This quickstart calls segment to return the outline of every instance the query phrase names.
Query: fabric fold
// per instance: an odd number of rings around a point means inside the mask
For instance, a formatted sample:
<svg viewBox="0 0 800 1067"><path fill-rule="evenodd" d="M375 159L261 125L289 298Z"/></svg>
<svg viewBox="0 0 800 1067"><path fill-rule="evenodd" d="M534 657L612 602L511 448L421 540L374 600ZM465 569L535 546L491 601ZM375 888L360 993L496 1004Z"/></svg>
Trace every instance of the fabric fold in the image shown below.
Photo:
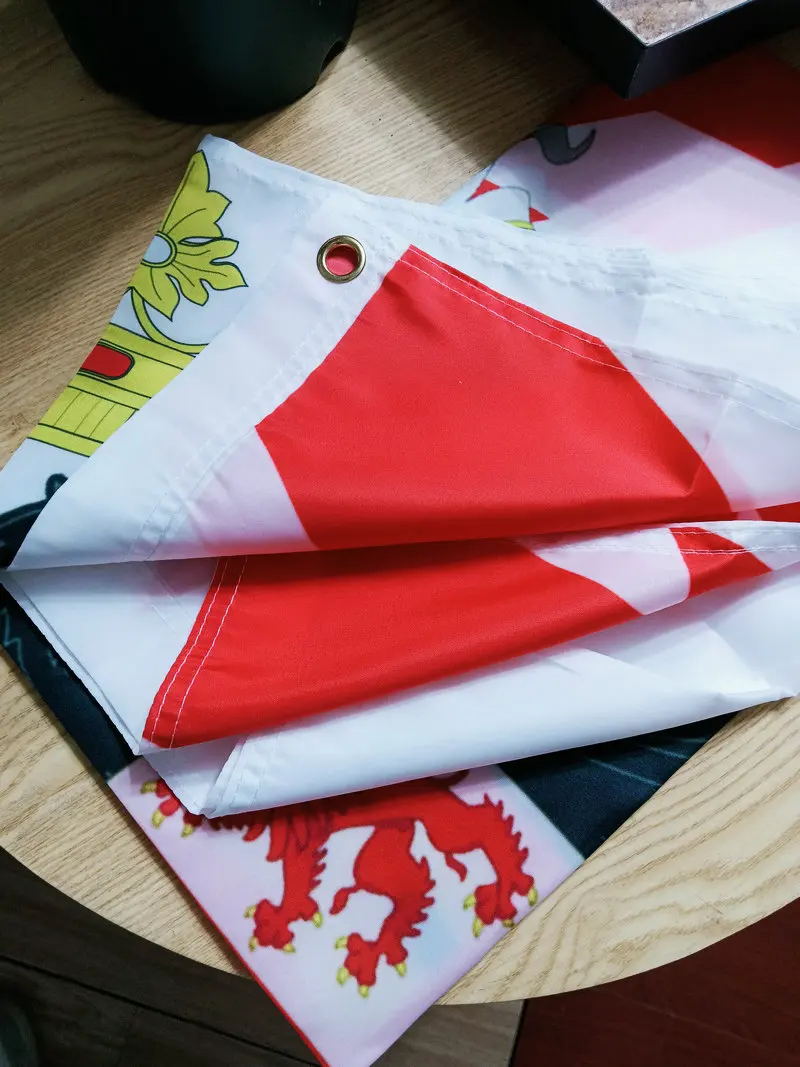
<svg viewBox="0 0 800 1067"><path fill-rule="evenodd" d="M333 1067L365 1067L657 789L735 710L800 692L797 442L797 247L800 158L774 118L771 94L786 102L800 93L798 77L756 54L629 106L594 91L563 126L548 125L475 178L446 209L375 198L252 156L214 138L204 140L102 339L0 475L0 566L0 639L136 822L318 1057ZM335 234L361 240L368 259L348 284L331 285L316 259Z"/></svg>
<svg viewBox="0 0 800 1067"><path fill-rule="evenodd" d="M750 603L750 584L791 569L800 556L796 524L766 519L800 497L794 454L800 432L800 384L793 358L800 302L787 279L728 274L640 248L589 246L531 234L483 215L493 189L480 185L470 199L473 214L372 197L258 158L215 138L205 139L178 194L219 220L239 206L259 236L275 223L269 250L219 236L218 254L230 309L207 323L207 345L153 341L163 311L151 297L181 279L149 258L151 311L140 317L142 294L133 278L129 305L146 337L136 352L125 306L70 388L94 389L91 426L80 396L52 409L0 478L0 497L58 430L59 451L72 431L75 452L27 522L5 582L138 753L186 748L187 758L162 756L164 772L190 807L214 814L345 791L353 777L340 753L336 772L304 777L295 789L258 771L301 738L347 751L351 729L367 737L364 787L667 727L781 695L785 689L758 665L747 684L673 692L663 679L628 662L624 648L648 615L680 644L681 605L729 588L731 603ZM316 268L319 250L334 233L355 235L367 253L357 278L336 286ZM624 637L604 676L648 712L618 711L597 695L592 639L608 630ZM153 396L107 434L109 383L148 368ZM368 759L385 727L400 739L421 714L439 742L397 742L397 760ZM506 724L499 741L491 736L486 710L502 703ZM563 710L556 729L538 711L553 703ZM151 371L161 342L166 373ZM458 734L446 756L445 736Z"/></svg>
<svg viewBox="0 0 800 1067"><path fill-rule="evenodd" d="M800 323L800 300L783 277L739 278L679 266L642 250L586 248L528 235L483 219L464 224L455 212L357 194L262 160L211 138L201 150L225 170L248 166L267 200L293 182L306 209L271 265L261 265L251 292L225 329L75 471L39 515L13 562L12 569L351 548L557 533L574 534L642 524L714 520L800 498L797 474L784 457L800 432L800 379L787 355ZM368 252L363 273L346 285L333 286L314 269L317 250L336 230L356 232ZM82 377L96 382L99 366L90 358ZM762 360L755 374L749 345L757 345ZM757 432L763 444L755 454L745 444Z"/></svg>

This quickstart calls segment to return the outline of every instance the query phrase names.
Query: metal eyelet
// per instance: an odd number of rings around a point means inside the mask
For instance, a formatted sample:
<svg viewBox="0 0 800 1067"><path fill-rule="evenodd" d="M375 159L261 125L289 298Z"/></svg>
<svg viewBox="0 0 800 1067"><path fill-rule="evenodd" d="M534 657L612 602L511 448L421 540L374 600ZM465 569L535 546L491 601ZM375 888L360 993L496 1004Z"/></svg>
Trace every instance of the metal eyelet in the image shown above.
<svg viewBox="0 0 800 1067"><path fill-rule="evenodd" d="M317 268L322 277L331 282L338 284L352 281L361 274L366 263L366 253L362 244L356 239L348 235L337 235L324 242L317 254ZM329 269L327 262L328 255L335 249L344 247L355 254L355 264L349 272L342 274L336 274Z"/></svg>

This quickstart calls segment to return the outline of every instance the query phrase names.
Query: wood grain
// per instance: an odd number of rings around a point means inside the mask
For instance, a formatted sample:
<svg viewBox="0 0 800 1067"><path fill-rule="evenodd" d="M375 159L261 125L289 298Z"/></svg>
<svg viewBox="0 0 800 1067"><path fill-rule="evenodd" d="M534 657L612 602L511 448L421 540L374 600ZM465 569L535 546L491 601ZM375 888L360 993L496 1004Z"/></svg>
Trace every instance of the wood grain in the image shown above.
<svg viewBox="0 0 800 1067"><path fill-rule="evenodd" d="M0 385L4 416L0 434L0 460L6 458L69 378L99 335L165 208L200 131L153 119L91 85L69 53L41 0L0 0L0 136L4 150L0 186ZM773 911L798 893L800 789L794 769L800 756L800 701L744 715L701 753L558 892L447 996L448 1003L521 998L608 981L692 952ZM583 67L511 0L364 0L354 40L313 93L278 116L220 131L255 151L376 192L437 201L520 137L587 82ZM0 844L53 885L118 924L189 957L230 971L238 966L35 698L4 661L0 675ZM794 35L779 44L787 57L800 57L800 40Z"/></svg>

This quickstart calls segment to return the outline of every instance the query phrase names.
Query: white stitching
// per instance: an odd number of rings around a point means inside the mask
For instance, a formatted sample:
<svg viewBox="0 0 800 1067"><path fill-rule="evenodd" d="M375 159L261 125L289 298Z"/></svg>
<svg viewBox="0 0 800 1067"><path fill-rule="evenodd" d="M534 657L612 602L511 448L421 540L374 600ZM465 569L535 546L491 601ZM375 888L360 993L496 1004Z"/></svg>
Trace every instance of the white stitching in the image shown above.
<svg viewBox="0 0 800 1067"><path fill-rule="evenodd" d="M436 259L415 246L410 246L408 251L419 255L426 263L442 270L452 279L468 286L479 294L493 299L512 310L517 312L561 333L565 333L584 343L606 350L608 346L595 336L578 331L568 325L537 312L533 308L511 299L491 288L482 286L475 280L465 275L455 273L449 265ZM419 265L400 260L407 266L411 266L437 281L435 276L423 270Z"/></svg>
<svg viewBox="0 0 800 1067"><path fill-rule="evenodd" d="M227 444L221 452L216 452L195 480L188 492L178 495L173 504L172 513L145 559L151 560L179 516L178 507L192 497L198 486L212 469L230 455L253 427L248 425L239 435ZM509 323L528 335L559 348L573 355L612 369L630 373L623 368L575 351L554 341L536 334L448 285L417 265L409 263L401 258L394 265L402 264L432 279L438 284L487 312ZM238 409L228 420L228 424L237 423L242 412L258 401L293 370L299 359L301 352L311 344L328 320L322 320L317 328L309 334L263 389L242 408ZM147 525L169 492L176 496L175 481L180 479L188 468L188 463L156 503L134 539L129 554L129 558L140 541ZM602 342L578 335L566 328L564 332L584 342L609 351ZM560 330L562 325L553 320L553 329ZM195 455L190 462L195 462L199 456ZM536 314L531 312L530 317L537 319ZM346 332L356 323L357 317Z"/></svg>
<svg viewBox="0 0 800 1067"><path fill-rule="evenodd" d="M242 751L239 756L239 766L235 786L229 781L228 785L224 791L223 798L228 797L226 802L228 806L238 805L244 783L245 775L248 771L252 776L252 769L244 757L244 748L250 739L248 734L243 743ZM259 776L256 780L255 787L257 790L260 783L266 775L269 768L263 767ZM248 803L252 806L254 789L250 786ZM257 744L256 751L258 755L259 748Z"/></svg>
<svg viewBox="0 0 800 1067"><path fill-rule="evenodd" d="M192 498L207 475L237 447L243 438L253 430L253 424L249 424L232 439L227 442L221 450L215 451L201 471L197 474L188 490L179 492L176 486L205 451L209 451L228 434L230 426L237 430L242 414L259 402L279 383L292 372L304 366L300 360L301 353L314 342L319 334L332 320L327 316L302 341L291 356L275 373L263 387L243 405L231 413L225 428L207 442L199 452L192 455L184 466L157 500L132 542L128 555L130 559L153 517L169 496L173 496L169 517L144 561L151 560L179 516L178 508ZM346 321L345 308L338 317ZM234 323L235 328L239 329L238 323Z"/></svg>
<svg viewBox="0 0 800 1067"><path fill-rule="evenodd" d="M224 625L238 592L250 557L246 555L242 562L241 569L229 601L219 622L214 636L194 672L178 708L168 748L172 747L183 711L190 692L221 634ZM673 550L629 545L576 544L560 546L556 543L549 545L543 544L530 548L534 555L541 548L556 549L563 546L566 552L614 552L630 554L662 555L674 558ZM760 551L800 551L800 544L782 546L766 545L753 547L749 549L743 547L711 549L681 549L678 545L681 556L727 556L744 555L751 556ZM166 698L201 636L222 585L231 557L228 557L213 596L207 608L195 639L185 652L162 699L153 729L155 733ZM245 768L244 762L240 768L233 799L237 797L241 786ZM694 530L681 530L682 535L704 536L716 531Z"/></svg>
<svg viewBox="0 0 800 1067"><path fill-rule="evenodd" d="M398 260L405 266L425 275L439 285L465 300L508 323L526 334L584 360L597 364L608 369L626 374L634 380L643 379L654 381L688 392L717 398L742 407L762 417L795 430L800 430L800 425L786 421L745 400L726 393L687 385L638 370L634 373L622 365L596 359L589 355L574 350L533 332L522 325L461 292L418 266L405 260ZM671 366L710 376L708 371L672 364L666 361L652 360ZM800 407L799 403L788 396L775 398L791 407ZM753 387L739 379L721 378L733 386ZM758 387L758 391L766 395L770 394ZM646 354L641 354L641 358L645 360L649 358ZM613 350L604 345L613 356Z"/></svg>
<svg viewBox="0 0 800 1067"><path fill-rule="evenodd" d="M538 246L524 247L512 240L512 227L480 214L478 224L493 228L491 234L476 227L474 216L432 205L366 193L330 179L292 168L249 152L234 143L232 152L228 142L223 152L216 150L212 158L223 167L229 167L269 188L276 188L300 196L319 209L330 195L345 195L351 202L347 208L354 219L370 227L375 227L375 219L368 211L376 209L385 214L399 215L402 223L410 216L434 230L440 245L463 251L464 243L448 238L462 238L473 246L468 250L490 264L535 271L541 276L560 280ZM632 271L631 265L645 263L658 271L655 277L679 292L711 297L723 304L735 306L734 300L710 285L731 284L720 273L699 267L683 268L679 275L685 282L679 281L671 264L650 253L644 255L634 247L616 246L611 250L623 261L609 263L607 249L600 252L583 243L547 237L547 248L565 255L571 253L574 261L566 266L581 265L603 276L641 280L641 270ZM769 300L766 290L757 296L759 307L797 312L797 303L786 300ZM767 286L774 283L774 278L762 275L747 275L743 281ZM584 286L598 291L630 296L630 290L610 287ZM700 310L696 305L657 296L665 302L690 310ZM751 316L729 314L720 316L748 322L753 321ZM517 258L505 259L497 255L498 246ZM789 332L798 332L793 325Z"/></svg>
<svg viewBox="0 0 800 1067"><path fill-rule="evenodd" d="M754 412L764 418L794 430L800 429L798 425L766 411L752 403L723 392L687 385L637 369L635 375L624 366L596 359L535 333L446 283L420 266L401 257L391 266L402 264L428 277L440 286L533 337L579 358L631 376L656 382L693 394L719 398ZM214 453L186 491L179 492L176 486L206 449L210 449L225 434L220 433L191 458L156 502L132 542L128 555L130 559L155 515L171 494L173 499L154 544L144 559L151 560L178 518L180 506L192 498L198 487L219 462L229 456L253 426L249 426L221 450ZM545 321L524 305L513 303L494 290L483 290L470 279L459 274L458 279L480 293L494 299L499 303L579 340L584 344L608 351L613 355L613 351L600 340L587 335L579 335L558 320ZM328 320L327 316L298 346L291 356L257 394L229 417L228 426L237 422L243 412L259 401L300 364L300 354L313 342ZM789 397L776 397L763 388L751 386L737 378L724 377L708 370L681 366L637 350L633 350L636 359L712 377L730 387L741 386L751 389L756 388L760 394L792 407L799 406ZM428 262L439 263L435 258L412 245L408 250L425 257ZM441 267L454 279L446 263ZM238 330L240 326L235 319L231 327Z"/></svg>
<svg viewBox="0 0 800 1067"><path fill-rule="evenodd" d="M350 308L346 304L338 309L326 308L328 312L303 340L289 357L262 388L243 405L231 414L225 428L208 441L199 452L192 456L159 497L132 542L128 554L128 561L140 542L148 524L167 498L172 495L173 499L166 520L152 548L144 560L151 560L161 544L180 515L178 508L192 498L208 474L238 446L243 438L253 430L253 424L248 425L219 451L214 452L206 465L196 477L188 490L179 493L176 485L199 458L217 442L228 434L230 427L237 428L241 416L258 403L279 383L292 372L307 366L300 358L302 352L312 344L326 327L339 322L347 324L346 333L353 324ZM386 275L396 263L383 258L376 266L377 272ZM240 319L234 319L218 337L229 330L241 332ZM255 300L256 294L262 295L263 285L258 288L250 299ZM332 349L328 350L320 363L325 359Z"/></svg>
<svg viewBox="0 0 800 1067"><path fill-rule="evenodd" d="M185 648L179 664L174 670L173 676L163 694L156 714L151 733L155 737L165 702L171 690L175 684L188 658L199 640L222 584L231 558L228 557L222 567L213 595L206 605L204 615L194 639L191 644Z"/></svg>
<svg viewBox="0 0 800 1067"><path fill-rule="evenodd" d="M434 267L440 269L454 280L470 287L480 294L489 297L519 313L535 319L545 326L552 327L573 337L582 342L604 349L609 348L599 337L586 333L536 311L528 305L509 297L490 287L486 286L443 261L438 260L433 256L416 246L410 245L408 251L419 255L423 260ZM730 375L715 371L711 368L699 370L686 364L693 373L702 373L719 381L734 384L742 384L742 379L736 375ZM636 350L637 358L669 367L682 366L674 361L643 351ZM783 401L790 398L778 396L759 386L759 391L772 398ZM614 290L622 295L632 295L623 290ZM659 294L645 294L657 299L662 299ZM752 322L750 317L742 317L742 322ZM687 310L706 310L687 306Z"/></svg>
<svg viewBox="0 0 800 1067"><path fill-rule="evenodd" d="M486 305L447 284L442 280L416 264L403 260L397 262L428 277L437 284L484 311L499 318L520 330L529 336L565 351L575 356L614 370L622 370L631 377L630 372L624 368L584 354L541 335L536 333ZM605 349L610 352L612 351L598 341L590 342L594 345ZM577 339L584 340L566 329L566 332ZM514 305L506 305L515 310L520 310ZM558 330L558 324L554 323L554 327Z"/></svg>
<svg viewBox="0 0 800 1067"><path fill-rule="evenodd" d="M204 451L212 451L220 437L224 437L230 426L237 427L242 413L259 401L293 368L303 349L309 345L326 324L325 320L321 320L317 327L310 332L289 358L248 402L231 413L225 428L214 437L210 438L199 452L193 453L184 466L157 500L132 542L128 555L129 560L139 544L148 525L169 495L177 496L172 505L172 514L166 526L163 527L159 536L145 560L150 561L177 517L176 507L186 502L186 494L179 494L176 485L198 460ZM196 479L190 491L189 500L197 486L211 469L230 452L253 427L249 424L247 429L239 435L220 452L214 452L211 458ZM238 331L238 322L233 324Z"/></svg>
<svg viewBox="0 0 800 1067"><path fill-rule="evenodd" d="M228 604L218 625L217 630L209 646L196 669L188 685L177 711L174 726L168 747L173 747L178 725L182 715L186 701L193 686L198 677L200 672L214 647L238 592L249 559L246 555L243 559L241 569Z"/></svg>

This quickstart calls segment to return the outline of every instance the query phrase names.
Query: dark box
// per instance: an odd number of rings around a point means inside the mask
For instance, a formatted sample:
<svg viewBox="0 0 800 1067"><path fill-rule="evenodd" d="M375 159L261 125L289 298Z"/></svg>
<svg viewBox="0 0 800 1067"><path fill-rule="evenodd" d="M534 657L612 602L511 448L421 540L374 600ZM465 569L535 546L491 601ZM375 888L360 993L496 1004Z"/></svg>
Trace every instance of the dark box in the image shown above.
<svg viewBox="0 0 800 1067"><path fill-rule="evenodd" d="M534 8L565 42L575 48L607 83L624 97L636 96L722 56L800 23L800 0L628 0L535 0Z"/></svg>

